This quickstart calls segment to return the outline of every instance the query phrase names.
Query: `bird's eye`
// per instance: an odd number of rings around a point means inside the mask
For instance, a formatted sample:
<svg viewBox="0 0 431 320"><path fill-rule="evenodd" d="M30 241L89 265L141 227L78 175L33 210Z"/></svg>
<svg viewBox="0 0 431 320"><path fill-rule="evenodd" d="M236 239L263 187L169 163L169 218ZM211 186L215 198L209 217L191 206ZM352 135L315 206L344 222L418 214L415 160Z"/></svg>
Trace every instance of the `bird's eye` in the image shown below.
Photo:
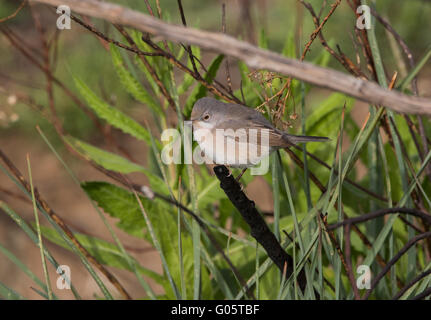
<svg viewBox="0 0 431 320"><path fill-rule="evenodd" d="M208 121L210 117L207 113L203 118L204 121Z"/></svg>

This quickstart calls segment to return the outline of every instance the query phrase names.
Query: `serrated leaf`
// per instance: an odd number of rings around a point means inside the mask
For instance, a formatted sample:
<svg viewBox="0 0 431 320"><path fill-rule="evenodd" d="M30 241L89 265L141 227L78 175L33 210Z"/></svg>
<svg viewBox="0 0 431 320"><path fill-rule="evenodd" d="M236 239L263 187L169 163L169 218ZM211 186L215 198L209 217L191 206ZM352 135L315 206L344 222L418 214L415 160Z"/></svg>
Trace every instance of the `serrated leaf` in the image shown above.
<svg viewBox="0 0 431 320"><path fill-rule="evenodd" d="M151 242L150 236L145 232L147 229L146 223L134 194L126 190L111 184L104 182L87 182L82 184L83 188L90 197L108 214L113 217L120 219L117 226L128 233L140 237L144 237ZM172 207L163 202L156 200L153 201L140 197L140 200L150 220L154 231L157 238L160 243L162 252L166 259L172 276L175 282L179 284L180 278L180 269L175 267L179 265L179 260L177 242L177 227L172 215ZM193 275L193 246L191 238L188 234L182 234L183 256L186 283L192 283ZM210 279L207 271L203 269L202 274L202 281L207 291L213 292L208 289L210 286ZM172 300L175 296L170 285L165 282L164 286L167 296ZM187 290L188 296L192 296L193 287L189 286Z"/></svg>
<svg viewBox="0 0 431 320"><path fill-rule="evenodd" d="M125 68L123 59L118 49L115 45L111 44L110 46L110 50L114 66L121 83L128 93L132 95L136 100L146 105L159 115L164 117L164 114L159 104L155 100L143 87L135 77Z"/></svg>
<svg viewBox="0 0 431 320"><path fill-rule="evenodd" d="M99 165L109 170L126 174L134 172L140 172L146 175L153 190L162 194L169 194L169 190L162 178L156 175L146 168L138 164L132 162L120 156L88 144L71 136L67 136L65 139L70 146L85 157L92 160Z"/></svg>
<svg viewBox="0 0 431 320"><path fill-rule="evenodd" d="M117 109L111 106L107 103L98 97L92 90L88 88L86 84L78 78L74 77L75 84L77 88L80 93L84 98L91 109L101 118L105 120L110 124L116 128L140 140L142 140L149 144L151 143L150 136L147 130L138 123Z"/></svg>
<svg viewBox="0 0 431 320"><path fill-rule="evenodd" d="M105 182L84 182L81 186L91 199L97 203L104 211L112 217L120 219L116 225L121 229L130 234L137 237L149 239L146 233L146 223L142 215L141 211L134 194L124 189ZM148 212L159 212L158 202L141 197L142 204Z"/></svg>
<svg viewBox="0 0 431 320"><path fill-rule="evenodd" d="M143 172L147 170L143 167L115 154L108 152L93 146L86 143L70 136L67 136L65 139L68 143L73 148L87 158L92 160L106 169L113 171L127 174L134 172Z"/></svg>
<svg viewBox="0 0 431 320"><path fill-rule="evenodd" d="M134 57L134 61L135 63L143 74L144 74L152 89L155 94L158 95L160 91L159 88L150 73L141 59L141 56L135 55ZM147 44L143 42L141 38L142 34L139 32L135 30L130 30L130 34L133 40L140 50L146 52L150 52L151 50ZM142 57L152 65L154 65L157 57L153 57L150 56L146 57Z"/></svg>

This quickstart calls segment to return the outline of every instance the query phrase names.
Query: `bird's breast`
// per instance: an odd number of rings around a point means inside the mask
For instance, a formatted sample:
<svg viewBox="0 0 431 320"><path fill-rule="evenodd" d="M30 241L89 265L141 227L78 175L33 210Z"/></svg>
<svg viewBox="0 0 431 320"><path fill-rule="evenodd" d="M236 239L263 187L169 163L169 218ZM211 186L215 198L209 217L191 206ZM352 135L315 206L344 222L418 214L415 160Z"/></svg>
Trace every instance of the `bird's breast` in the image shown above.
<svg viewBox="0 0 431 320"><path fill-rule="evenodd" d="M237 167L242 168L255 166L265 157L269 155L274 150L267 145L261 144L260 141L250 140L247 134L239 133L236 135L231 131L227 134L225 130L221 130L207 124L198 123L193 125L194 140L198 142L200 148L203 153L202 155L207 163L222 165L228 165L232 167Z"/></svg>

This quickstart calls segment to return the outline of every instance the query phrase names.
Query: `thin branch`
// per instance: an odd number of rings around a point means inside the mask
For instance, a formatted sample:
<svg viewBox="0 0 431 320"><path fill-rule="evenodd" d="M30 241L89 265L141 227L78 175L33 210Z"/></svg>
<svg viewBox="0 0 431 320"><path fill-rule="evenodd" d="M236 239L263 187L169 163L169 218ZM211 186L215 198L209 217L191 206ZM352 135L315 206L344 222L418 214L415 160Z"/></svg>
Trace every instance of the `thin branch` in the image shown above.
<svg viewBox="0 0 431 320"><path fill-rule="evenodd" d="M194 73L198 76L201 77L195 63L194 57L190 45L189 45L187 46L186 47L186 51L188 52L193 69ZM177 0L178 5L181 17L182 23L184 27L187 27L187 25L183 8L181 0Z"/></svg>
<svg viewBox="0 0 431 320"><path fill-rule="evenodd" d="M22 41L17 36L10 32L8 28L4 26L0 26L0 32L2 32L14 47L19 51L33 64L38 68L47 74L52 80L52 82L61 88L67 96L69 96L83 111L93 122L100 131L103 132L103 129L99 121L95 116L83 102L67 87L57 78L53 75L49 69L45 69L47 68L35 58L29 50L21 45Z"/></svg>
<svg viewBox="0 0 431 320"><path fill-rule="evenodd" d="M366 80L367 78L357 66L348 58L342 53L338 54L335 50L330 47L327 42L323 35L323 31L319 31L318 35L322 45L331 55L343 65L348 72L355 76ZM298 0L309 12L311 15L316 28L320 27L320 18L318 17L310 3L306 2L303 0Z"/></svg>
<svg viewBox="0 0 431 320"><path fill-rule="evenodd" d="M381 87L376 83L355 78L340 72L287 58L277 53L262 49L224 34L204 31L166 23L148 15L114 4L92 0L31 0L55 6L62 4L70 6L73 11L83 14L104 19L113 23L132 27L144 32L150 33L172 41L197 45L203 48L235 57L242 60L251 67L257 69L264 69L291 76L318 86L341 92L374 105L383 105L397 112L416 114L431 114L431 103L429 99L410 96L394 91L390 91Z"/></svg>
<svg viewBox="0 0 431 320"><path fill-rule="evenodd" d="M41 196L36 188L34 188L34 193L37 204L47 212L47 213L52 219L64 232L70 240L87 259L101 272L122 295L126 299L131 299L131 297L115 276L111 273L89 253L85 247L78 241L73 233L64 222L60 216L56 214L56 212L50 208L48 204ZM31 193L31 189L30 185L18 169L8 157L0 149L0 157L9 169L15 176L20 182L27 192Z"/></svg>
<svg viewBox="0 0 431 320"><path fill-rule="evenodd" d="M375 192L371 191L355 182L348 178L343 179L348 183L352 185L354 187L375 198L383 202L387 202L388 200L384 197L375 193ZM322 160L313 154L307 151L305 151L306 155L317 162L318 163L326 168L326 169L331 170L331 167L326 163ZM300 151L300 152L304 152L304 151L300 146L294 145L293 147ZM338 174L338 170L334 168L334 174Z"/></svg>
<svg viewBox="0 0 431 320"><path fill-rule="evenodd" d="M83 159L96 169L110 178L128 188L132 189L150 200L159 199L175 206L190 215L198 224L205 233L212 244L229 266L239 281L242 287L246 289L247 293L250 297L254 298L254 294L247 285L244 279L238 270L234 265L228 256L227 256L215 237L213 236L208 227L197 214L176 200L152 190L148 187L134 183L125 176L121 174L106 169L102 167L78 153L73 149L71 149L72 153Z"/></svg>
<svg viewBox="0 0 431 320"><path fill-rule="evenodd" d="M115 40L108 37L104 34L92 26L89 25L73 15L70 15L70 18L88 30L95 34L102 39L109 43L111 43L119 47L134 53L138 55L147 56L161 56L161 54L160 53L148 52L144 52L135 47L131 47L123 44Z"/></svg>
<svg viewBox="0 0 431 320"><path fill-rule="evenodd" d="M14 18L24 7L27 3L27 0L23 0L20 5L16 10L16 11L11 14L8 16L4 18L0 18L0 23L2 23Z"/></svg>
<svg viewBox="0 0 431 320"><path fill-rule="evenodd" d="M393 257L381 271L373 280L371 284L371 288L367 291L363 298L363 300L364 300L368 299L372 292L375 288L379 282L385 275L405 253L414 245L419 241L426 238L431 237L431 231L429 232L423 233L414 237L410 239L402 249Z"/></svg>
<svg viewBox="0 0 431 320"><path fill-rule="evenodd" d="M397 300L402 296L403 296L405 292L415 284L427 276L431 274L431 269L422 273L416 277L406 285L391 299L396 300Z"/></svg>
<svg viewBox="0 0 431 320"><path fill-rule="evenodd" d="M178 60L170 52L166 51L161 48L155 43L148 38L143 37L142 40L148 44L155 50L160 53L173 64L181 70L189 74L196 80L206 87L209 91L218 96L221 97L227 101L233 103L240 103L240 100L234 96L230 96L224 93L217 88L215 86L208 82L198 74L197 74L191 70L186 66Z"/></svg>
<svg viewBox="0 0 431 320"><path fill-rule="evenodd" d="M430 295L431 295L431 287L429 287L420 294L419 294L411 299L412 300L421 300L425 298Z"/></svg>
<svg viewBox="0 0 431 320"><path fill-rule="evenodd" d="M310 49L311 45L321 31L323 27L329 19L341 2L341 0L337 0L334 4L331 5L331 9L320 25L313 32L310 37L309 41L306 45L301 57L301 60L304 60L305 56L309 49ZM304 4L304 0L300 0L300 2Z"/></svg>
<svg viewBox="0 0 431 320"><path fill-rule="evenodd" d="M431 215L428 214L415 209L405 208L390 208L386 209L382 209L377 211L362 215L358 217L346 219L342 221L328 226L329 230L333 230L339 227L348 225L352 225L360 223L390 214L396 214L400 213L403 214L412 215L421 218L425 221L431 226Z"/></svg>

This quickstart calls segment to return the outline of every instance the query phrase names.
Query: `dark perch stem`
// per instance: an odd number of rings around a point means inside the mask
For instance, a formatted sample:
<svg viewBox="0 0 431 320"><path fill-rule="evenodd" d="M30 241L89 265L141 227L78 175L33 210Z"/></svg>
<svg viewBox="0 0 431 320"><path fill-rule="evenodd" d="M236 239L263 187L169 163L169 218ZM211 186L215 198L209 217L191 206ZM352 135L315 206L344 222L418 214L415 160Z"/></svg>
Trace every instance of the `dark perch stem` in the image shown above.
<svg viewBox="0 0 431 320"><path fill-rule="evenodd" d="M283 274L285 271L287 279L293 272L293 258L283 249L273 233L272 233L262 217L257 210L253 201L247 198L240 185L225 166L221 165L222 166L215 166L213 170L220 181L220 186L226 194L231 202L238 210L243 218L250 227L252 235L260 245L264 248L268 255L280 270ZM302 291L304 292L306 285L306 279L305 274L302 270L297 277L298 283Z"/></svg>

